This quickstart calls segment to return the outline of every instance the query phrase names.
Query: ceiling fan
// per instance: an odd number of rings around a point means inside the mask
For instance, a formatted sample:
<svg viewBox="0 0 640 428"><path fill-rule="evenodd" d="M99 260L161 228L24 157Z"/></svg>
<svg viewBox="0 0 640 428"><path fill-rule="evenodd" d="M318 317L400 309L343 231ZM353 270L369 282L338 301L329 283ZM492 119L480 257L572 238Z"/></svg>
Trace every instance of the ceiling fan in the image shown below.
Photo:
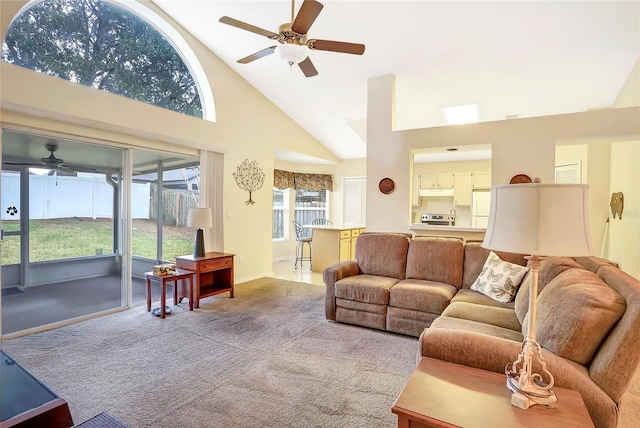
<svg viewBox="0 0 640 428"><path fill-rule="evenodd" d="M98 169L76 165L64 165L64 160L55 156L54 152L58 151L59 147L55 141L50 141L45 144L45 149L50 152L50 156L40 158L39 162L37 161L32 161L22 162L3 159L2 164L27 167L39 169L49 169L48 175L52 175L56 173L60 175L74 175L78 172L100 172Z"/></svg>
<svg viewBox="0 0 640 428"><path fill-rule="evenodd" d="M271 46L252 54L237 61L239 63L246 64L274 53L278 54L291 66L297 64L307 78L319 74L307 54L307 49L337 52L359 55L363 55L366 45L353 43L318 39L307 39L307 33L324 6L320 2L313 0L304 0L298 14L294 17L294 0L292 0L291 13L291 22L280 25L278 34L226 16L221 17L219 22L261 35L280 43L280 45Z"/></svg>

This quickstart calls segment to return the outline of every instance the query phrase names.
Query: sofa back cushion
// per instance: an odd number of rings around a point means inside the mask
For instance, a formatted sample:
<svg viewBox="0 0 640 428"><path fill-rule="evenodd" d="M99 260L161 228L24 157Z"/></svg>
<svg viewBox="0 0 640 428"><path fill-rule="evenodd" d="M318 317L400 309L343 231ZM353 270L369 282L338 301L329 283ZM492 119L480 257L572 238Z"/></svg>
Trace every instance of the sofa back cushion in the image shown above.
<svg viewBox="0 0 640 428"><path fill-rule="evenodd" d="M583 269L582 265L567 257L548 257L542 261L538 273L538 296L542 291L546 285L560 273L572 268ZM528 311L529 302L530 274L523 282L516 294L514 307L519 320L522 324Z"/></svg>
<svg viewBox="0 0 640 428"><path fill-rule="evenodd" d="M357 239L355 252L356 260L362 274L383 276L400 279L405 279L407 256L410 238L406 234L394 233L371 233L367 232L360 235Z"/></svg>
<svg viewBox="0 0 640 428"><path fill-rule="evenodd" d="M542 347L558 355L586 366L590 364L598 348L625 311L626 302L615 290L610 287L596 274L585 269L569 269L559 274L546 285L537 300L536 337ZM527 337L529 314L526 315L522 334Z"/></svg>
<svg viewBox="0 0 640 428"><path fill-rule="evenodd" d="M479 276L486 261L489 255L490 250L481 247L482 241L467 241L464 247L463 278L462 283L462 288L470 288ZM504 261L521 265L526 266L527 261L524 257L526 255L496 251L495 253Z"/></svg>
<svg viewBox="0 0 640 428"><path fill-rule="evenodd" d="M464 251L464 244L462 238L426 237L415 237L410 242L408 251L406 271L406 278L411 279L417 279L445 283L460 288L462 281L462 271Z"/></svg>

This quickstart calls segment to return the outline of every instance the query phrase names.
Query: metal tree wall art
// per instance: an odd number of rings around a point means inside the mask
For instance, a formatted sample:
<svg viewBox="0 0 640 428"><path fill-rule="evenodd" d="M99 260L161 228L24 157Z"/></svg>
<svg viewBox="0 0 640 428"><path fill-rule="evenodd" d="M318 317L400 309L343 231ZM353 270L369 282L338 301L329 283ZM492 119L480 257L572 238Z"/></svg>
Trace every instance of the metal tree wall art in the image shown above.
<svg viewBox="0 0 640 428"><path fill-rule="evenodd" d="M256 203L252 199L251 195L253 191L260 189L264 183L265 175L264 171L258 167L257 161L250 161L246 159L237 167L237 171L232 174L237 184L240 188L249 192L249 199L245 202L247 205Z"/></svg>

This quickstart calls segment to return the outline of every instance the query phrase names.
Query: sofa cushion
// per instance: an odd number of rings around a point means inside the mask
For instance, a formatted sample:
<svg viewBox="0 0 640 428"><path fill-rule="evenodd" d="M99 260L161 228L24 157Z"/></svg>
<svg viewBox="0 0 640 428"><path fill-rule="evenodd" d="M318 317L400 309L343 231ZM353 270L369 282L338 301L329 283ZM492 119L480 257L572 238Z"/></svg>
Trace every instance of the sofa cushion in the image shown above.
<svg viewBox="0 0 640 428"><path fill-rule="evenodd" d="M445 329L460 330L477 333L486 334L492 336L515 341L522 342L523 338L521 332L480 322L465 319L440 316L430 324L429 329L437 329L441 328Z"/></svg>
<svg viewBox="0 0 640 428"><path fill-rule="evenodd" d="M459 301L451 303L442 313L442 316L454 318L459 318L489 324L508 329L520 332L522 328L513 309L491 306L486 306L465 302Z"/></svg>
<svg viewBox="0 0 640 428"><path fill-rule="evenodd" d="M503 261L497 254L491 251L477 279L471 286L471 290L478 291L500 302L509 302L516 293L517 288L528 270L526 267L508 262Z"/></svg>
<svg viewBox="0 0 640 428"><path fill-rule="evenodd" d="M389 304L389 294L390 290L399 279L380 276L368 275L363 274L344 278L335 283L335 297L338 298L376 304L385 305Z"/></svg>
<svg viewBox="0 0 640 428"><path fill-rule="evenodd" d="M456 238L428 237L415 237L410 241L407 258L407 267L406 278L424 280L450 284L458 288L462 285L462 264L464 253L464 244L462 239Z"/></svg>
<svg viewBox="0 0 640 428"><path fill-rule="evenodd" d="M468 289L460 289L456 294L451 301L451 303L458 302L464 302L487 306L506 308L513 309L515 304L513 301L505 303L497 301L488 296L476 291Z"/></svg>
<svg viewBox="0 0 640 428"><path fill-rule="evenodd" d="M573 268L583 269L582 265L567 257L548 257L542 261L538 271L538 296L542 291L546 285L560 273ZM530 277L528 276L523 282L518 291L515 300L515 310L521 325L528 311L529 299Z"/></svg>
<svg viewBox="0 0 640 428"><path fill-rule="evenodd" d="M570 269L561 273L548 283L539 296L537 302L536 327L536 338L542 347L558 355L584 365L588 365L605 337L625 311L626 305L625 300L602 280L598 275L585 269ZM529 313L523 322L523 335L527 336Z"/></svg>
<svg viewBox="0 0 640 428"><path fill-rule="evenodd" d="M463 279L462 288L469 289L479 275L489 254L490 250L481 247L482 241L466 241L464 252ZM525 266L527 262L524 255L520 254L511 253L496 251L496 253L502 260L520 265Z"/></svg>
<svg viewBox="0 0 640 428"><path fill-rule="evenodd" d="M406 271L406 261L410 238L406 234L382 233L363 233L357 239L356 243L355 256L362 274L404 279Z"/></svg>
<svg viewBox="0 0 640 428"><path fill-rule="evenodd" d="M456 294L457 288L451 285L438 282L412 279L405 279L395 284L390 292L389 305L395 307L439 314L445 309L455 294Z"/></svg>

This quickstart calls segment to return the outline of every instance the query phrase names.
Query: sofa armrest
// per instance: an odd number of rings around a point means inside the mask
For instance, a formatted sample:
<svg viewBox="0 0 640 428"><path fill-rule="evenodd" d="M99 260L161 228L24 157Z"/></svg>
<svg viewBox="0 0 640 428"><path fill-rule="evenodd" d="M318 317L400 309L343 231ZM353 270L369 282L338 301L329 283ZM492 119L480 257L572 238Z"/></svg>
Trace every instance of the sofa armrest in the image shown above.
<svg viewBox="0 0 640 428"><path fill-rule="evenodd" d="M323 270L323 280L326 286L325 313L327 319L335 320L335 283L341 279L351 276L358 275L360 271L357 261L352 260L337 263Z"/></svg>

